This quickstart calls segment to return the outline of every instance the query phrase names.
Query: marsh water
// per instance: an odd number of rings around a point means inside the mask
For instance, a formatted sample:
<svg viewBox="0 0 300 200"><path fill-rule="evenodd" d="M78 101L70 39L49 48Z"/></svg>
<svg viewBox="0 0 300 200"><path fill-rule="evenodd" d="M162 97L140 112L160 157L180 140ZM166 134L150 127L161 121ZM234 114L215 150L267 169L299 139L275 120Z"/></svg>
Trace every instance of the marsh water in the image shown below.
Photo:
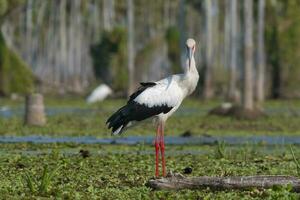
<svg viewBox="0 0 300 200"><path fill-rule="evenodd" d="M212 145L217 144L223 142L229 145L261 144L266 145L287 145L291 144L300 145L300 136L206 136L192 137L170 136L165 136L165 143L171 145ZM79 136L63 137L37 136L33 135L31 136L0 136L0 143L34 143L38 144L59 143L91 144L123 144L127 145L148 144L146 145L153 144L154 138L153 136L135 136L121 137L103 138L99 138L91 136Z"/></svg>

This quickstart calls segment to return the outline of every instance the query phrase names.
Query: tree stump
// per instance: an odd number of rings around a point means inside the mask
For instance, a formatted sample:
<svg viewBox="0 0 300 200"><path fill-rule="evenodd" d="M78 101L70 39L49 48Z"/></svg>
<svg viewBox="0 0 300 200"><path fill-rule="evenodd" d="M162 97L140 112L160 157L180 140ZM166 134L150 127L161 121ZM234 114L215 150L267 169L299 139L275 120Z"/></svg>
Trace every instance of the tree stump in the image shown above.
<svg viewBox="0 0 300 200"><path fill-rule="evenodd" d="M208 187L215 190L222 190L233 189L246 190L251 188L255 188L262 189L271 188L275 186L282 186L291 185L293 191L298 192L300 191L300 181L297 177L277 175L271 175L249 176L240 176L218 177L210 177L206 176L198 177L185 177L180 174L171 174L169 173L166 178L152 179L148 181L147 186L148 186L154 189L177 190L186 189L204 189Z"/></svg>
<svg viewBox="0 0 300 200"><path fill-rule="evenodd" d="M42 126L46 124L46 120L44 108L43 96L42 95L37 93L38 94L31 94L26 97L25 108L25 120L24 120L26 125Z"/></svg>

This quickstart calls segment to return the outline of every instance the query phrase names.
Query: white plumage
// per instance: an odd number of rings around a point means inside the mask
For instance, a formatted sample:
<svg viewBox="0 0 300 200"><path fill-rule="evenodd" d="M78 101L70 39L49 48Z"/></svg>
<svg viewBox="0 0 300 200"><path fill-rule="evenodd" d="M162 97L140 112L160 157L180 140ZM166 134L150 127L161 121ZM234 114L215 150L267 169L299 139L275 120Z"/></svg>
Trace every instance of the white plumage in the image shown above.
<svg viewBox="0 0 300 200"><path fill-rule="evenodd" d="M167 78L157 82L155 86L148 88L133 100L138 103L143 104L151 108L151 107L156 106L166 105L170 107L174 107L179 104L180 104L184 96L184 92L183 91L174 79L178 79L178 76L171 76Z"/></svg>

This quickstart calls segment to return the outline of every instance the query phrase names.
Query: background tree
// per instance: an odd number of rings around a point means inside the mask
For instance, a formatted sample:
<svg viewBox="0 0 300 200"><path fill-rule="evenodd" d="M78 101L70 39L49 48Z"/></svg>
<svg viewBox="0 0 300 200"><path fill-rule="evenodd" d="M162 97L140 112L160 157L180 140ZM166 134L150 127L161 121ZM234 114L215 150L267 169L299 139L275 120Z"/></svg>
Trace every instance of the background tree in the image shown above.
<svg viewBox="0 0 300 200"><path fill-rule="evenodd" d="M213 1L209 0L205 0L205 9L206 29L206 41L205 62L205 69L203 91L203 98L206 99L210 99L213 95L212 74L213 76L213 51L214 45L213 30Z"/></svg>
<svg viewBox="0 0 300 200"><path fill-rule="evenodd" d="M135 61L135 56L134 37L135 39L134 32L134 5L133 0L127 0L127 20L128 38L127 44L128 46L128 88L127 95L129 95L133 93L135 89L135 79L134 75Z"/></svg>
<svg viewBox="0 0 300 200"><path fill-rule="evenodd" d="M180 54L181 68L183 68L185 63L185 58L186 54L185 50L186 34L186 1L184 0L179 0L179 10L178 25L180 32L179 30Z"/></svg>
<svg viewBox="0 0 300 200"><path fill-rule="evenodd" d="M238 70L237 66L238 40L237 21L238 16L237 1L238 0L231 0L229 1L230 9L230 43L231 41L230 50L230 56L229 54L230 61L229 84L229 88L228 95L229 99L236 103L239 103L239 100L237 92L238 91L237 84L237 78Z"/></svg>
<svg viewBox="0 0 300 200"><path fill-rule="evenodd" d="M244 43L245 47L244 52L244 61L243 82L243 92L242 90L243 95L242 104L244 109L249 110L253 110L254 108L253 87L253 0L245 0L244 3L244 28L245 32L244 39Z"/></svg>
<svg viewBox="0 0 300 200"><path fill-rule="evenodd" d="M265 4L265 0L259 0L258 7L258 21L257 40L257 72L256 76L257 80L256 87L256 93L257 105L258 109L262 109L262 105L265 97L264 89L265 91L265 59L264 34L264 30L265 24L264 26Z"/></svg>
<svg viewBox="0 0 300 200"><path fill-rule="evenodd" d="M198 95L207 98L213 96L226 98L236 94L242 82L242 77L245 47L244 42L244 32L245 22L243 16L247 10L243 9L244 1L229 0L225 1L213 0L209 1L189 0L157 0L154 4L146 0L132 1L133 9L132 13L134 31L129 30L128 16L130 9L127 1L89 0L53 0L49 1L29 0L23 2L15 0L2 0L0 3L2 24L1 28L6 46L27 63L29 67L42 84L44 92L65 93L69 92L82 94L90 87L99 82L104 82L119 90L125 91L128 85L134 85L134 81L144 81L150 78L158 79L172 72L179 73L181 65L177 63L183 55L185 37L194 37L198 44L195 55L201 77ZM278 0L268 1L264 0L266 13L265 22L261 26L261 2L258 0L253 2L260 24L254 32L256 56L260 61L264 55L258 46L264 38L262 33L266 33L265 60L265 80L261 81L260 62L253 62L254 73L253 78L257 80L254 95L258 101L263 82L265 86L265 98L281 97L290 98L300 96L298 87L300 83L299 74L300 63L299 26L299 1L295 0L284 1ZM95 60L100 58L99 54L95 55L90 49L95 46L100 47L104 37L109 37L109 42L114 45L119 41L125 41L125 45L120 43L114 48L106 48L109 66L100 65L102 75L99 75L99 64L94 69ZM18 68L1 67L2 94L12 93L10 75L2 75ZM129 62L135 64L133 76L135 80L129 83ZM125 32L124 38L120 39L117 29ZM14 13L14 5L22 5ZM129 51L129 44L133 44L134 49ZM133 38L134 43L129 42L129 38ZM18 78L31 77L27 75ZM17 83L25 83L24 80ZM14 75L21 73L10 73Z"/></svg>
<svg viewBox="0 0 300 200"><path fill-rule="evenodd" d="M114 10L115 5L115 1L113 0L103 0L103 29L107 31L111 31L113 27L114 23L115 13L115 8Z"/></svg>

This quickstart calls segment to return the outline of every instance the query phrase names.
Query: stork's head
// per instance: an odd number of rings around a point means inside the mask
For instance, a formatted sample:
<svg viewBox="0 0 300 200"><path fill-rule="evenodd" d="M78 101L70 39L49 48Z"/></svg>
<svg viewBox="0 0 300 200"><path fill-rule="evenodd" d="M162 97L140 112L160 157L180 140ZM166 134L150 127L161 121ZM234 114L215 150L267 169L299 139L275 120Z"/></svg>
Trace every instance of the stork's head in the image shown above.
<svg viewBox="0 0 300 200"><path fill-rule="evenodd" d="M187 51L187 53L189 62L187 63L189 63L189 67L191 67L191 60L194 54L195 50L196 43L194 39L191 38L187 39L186 43Z"/></svg>

